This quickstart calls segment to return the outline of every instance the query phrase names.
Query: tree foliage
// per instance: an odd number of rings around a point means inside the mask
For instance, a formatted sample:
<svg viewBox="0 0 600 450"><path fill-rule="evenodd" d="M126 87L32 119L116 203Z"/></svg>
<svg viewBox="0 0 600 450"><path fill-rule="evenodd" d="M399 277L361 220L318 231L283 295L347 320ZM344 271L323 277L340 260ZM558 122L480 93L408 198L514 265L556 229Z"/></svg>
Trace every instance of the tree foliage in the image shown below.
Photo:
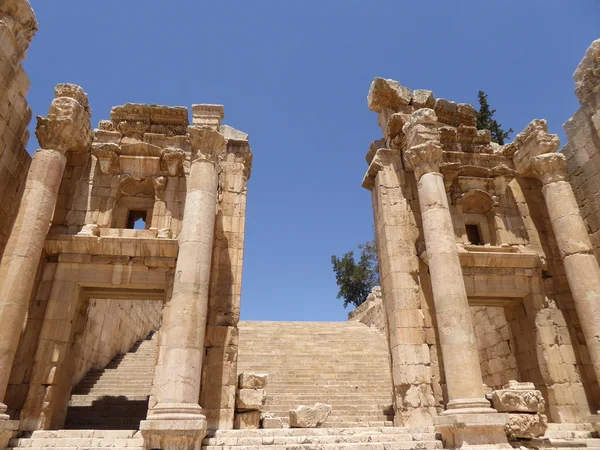
<svg viewBox="0 0 600 450"><path fill-rule="evenodd" d="M493 118L496 111L495 109L490 109L487 99L487 94L480 90L478 93L478 97L480 108L476 113L477 123L477 129L481 130L486 129L490 130L493 142L504 145L506 139L508 139L513 131L512 128L505 132L500 124Z"/></svg>
<svg viewBox="0 0 600 450"><path fill-rule="evenodd" d="M344 308L351 304L356 307L364 302L374 286L379 285L379 268L377 252L375 240L357 246L361 253L357 261L354 255L354 251L349 251L339 258L333 254L331 260L339 289L337 298L344 298Z"/></svg>

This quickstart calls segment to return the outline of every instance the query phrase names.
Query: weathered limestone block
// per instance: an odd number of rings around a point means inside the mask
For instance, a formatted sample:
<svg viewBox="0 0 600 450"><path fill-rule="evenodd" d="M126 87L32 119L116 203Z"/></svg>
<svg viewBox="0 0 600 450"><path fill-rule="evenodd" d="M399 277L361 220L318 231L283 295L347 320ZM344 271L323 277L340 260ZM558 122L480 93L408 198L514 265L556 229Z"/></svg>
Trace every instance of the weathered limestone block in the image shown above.
<svg viewBox="0 0 600 450"><path fill-rule="evenodd" d="M368 103L369 109L376 112L380 112L386 108L393 110L396 110L402 106L410 103L412 97L412 93L410 89L402 86L395 80L387 79L376 77L373 81L370 88L368 96Z"/></svg>
<svg viewBox="0 0 600 450"><path fill-rule="evenodd" d="M236 402L236 408L239 410L260 410L264 404L266 398L266 394L264 389L239 389L237 393Z"/></svg>
<svg viewBox="0 0 600 450"><path fill-rule="evenodd" d="M238 384L240 389L263 389L266 387L268 379L268 374L246 373L240 373L238 380Z"/></svg>
<svg viewBox="0 0 600 450"><path fill-rule="evenodd" d="M234 429L258 429L260 425L261 412L257 410L257 411L240 412L236 413L234 424Z"/></svg>
<svg viewBox="0 0 600 450"><path fill-rule="evenodd" d="M514 384L508 383L503 389L492 392L492 403L495 409L500 412L505 412L514 413L523 412L532 413L543 412L545 408L545 401L540 391L534 389L533 383L519 383L524 386L519 387Z"/></svg>
<svg viewBox="0 0 600 450"><path fill-rule="evenodd" d="M297 428L308 428L317 427L324 423L331 412L333 406L321 403L316 403L313 407L305 406L299 406L295 409L289 411L290 417L290 427Z"/></svg>
<svg viewBox="0 0 600 450"><path fill-rule="evenodd" d="M280 417L276 417L273 413L262 413L261 416L261 427L265 429L282 428L284 427L283 421Z"/></svg>
<svg viewBox="0 0 600 450"><path fill-rule="evenodd" d="M547 417L543 414L508 414L508 421L505 428L506 433L509 438L524 438L529 439L542 436L544 435L548 427Z"/></svg>

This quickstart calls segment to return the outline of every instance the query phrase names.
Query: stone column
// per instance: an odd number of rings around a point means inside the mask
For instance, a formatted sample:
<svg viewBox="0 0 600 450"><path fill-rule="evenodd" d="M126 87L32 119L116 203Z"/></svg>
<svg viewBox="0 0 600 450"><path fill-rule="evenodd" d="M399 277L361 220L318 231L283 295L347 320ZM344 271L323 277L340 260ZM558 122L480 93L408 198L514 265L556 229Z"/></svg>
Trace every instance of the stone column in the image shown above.
<svg viewBox="0 0 600 450"><path fill-rule="evenodd" d="M404 127L407 143L404 158L407 168L414 171L418 184L418 191L428 263L431 277L431 281L448 393L447 412L484 413L495 412L485 398L481 372L475 337L471 321L471 314L469 306L456 244L455 235L440 167L442 160L442 150L434 127L437 119L431 109L421 109L411 115Z"/></svg>
<svg viewBox="0 0 600 450"><path fill-rule="evenodd" d="M4 413L7 407L2 402L5 396L12 365L35 282L38 266L56 202L60 185L67 159L65 155L67 151L87 151L91 145L92 135L90 123L90 113L87 96L79 86L63 84L56 87L55 98L52 103L47 117L38 117L36 134L42 149L35 153L28 175L25 189L14 226L8 241L0 266L0 340L0 419L9 419Z"/></svg>
<svg viewBox="0 0 600 450"><path fill-rule="evenodd" d="M571 185L566 180L566 157L560 153L548 153L532 157L531 162L533 173L541 179L543 185L542 190L553 230L577 312L597 379L600 380L600 313L600 267L594 255L590 238Z"/></svg>
<svg viewBox="0 0 600 450"><path fill-rule="evenodd" d="M147 447L166 450L199 449L207 428L206 418L198 403L200 392L212 251L213 246L218 182L217 159L225 150L227 142L220 133L208 127L189 127L188 131L193 149L191 169L187 181L187 192L181 233L179 237L179 251L172 294L162 332L165 340L163 365L159 376L155 377L155 391L156 405L148 411L147 420L142 422L140 428Z"/></svg>
<svg viewBox="0 0 600 450"><path fill-rule="evenodd" d="M509 448L503 429L507 416L496 413L484 396L483 383L471 315L458 254L454 231L443 179L440 169L443 154L436 125L438 120L433 110L426 108L417 111L407 118L403 127L406 143L403 157L406 167L414 171L417 182L420 207L441 350L448 395L446 410L435 422L447 446L458 448L472 448L476 446L491 444L501 445Z"/></svg>

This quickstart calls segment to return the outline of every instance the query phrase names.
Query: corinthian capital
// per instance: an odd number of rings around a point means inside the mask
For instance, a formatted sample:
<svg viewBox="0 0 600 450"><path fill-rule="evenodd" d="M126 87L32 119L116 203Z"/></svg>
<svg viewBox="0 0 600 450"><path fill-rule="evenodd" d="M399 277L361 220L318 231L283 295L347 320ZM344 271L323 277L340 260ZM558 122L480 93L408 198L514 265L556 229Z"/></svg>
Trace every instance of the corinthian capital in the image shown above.
<svg viewBox="0 0 600 450"><path fill-rule="evenodd" d="M536 119L529 124L521 133L519 133L513 142L507 146L508 154L512 154L515 167L519 175L530 177L535 175L532 171L532 162L535 157L539 155L556 153L560 144L560 140L557 135L548 133L547 122L541 119Z"/></svg>
<svg viewBox="0 0 600 450"><path fill-rule="evenodd" d="M434 172L439 172L443 154L439 139L439 133L437 129L437 118L434 111L428 108L424 108L416 111L407 118L403 128L403 132L406 137L406 147L403 153L406 168L415 172L415 175L418 181L424 173Z"/></svg>
<svg viewBox="0 0 600 450"><path fill-rule="evenodd" d="M36 135L40 144L41 148L56 150L64 153L68 151L82 152L90 150L93 135L90 121L91 113L87 95L80 86L69 84L58 84L55 89L55 98L50 106L48 115L44 117L38 116L37 120Z"/></svg>
<svg viewBox="0 0 600 450"><path fill-rule="evenodd" d="M190 126L188 129L188 134L190 139L192 150L192 161L197 159L216 163L219 157L224 154L227 146L227 139L220 133L209 126L199 127Z"/></svg>
<svg viewBox="0 0 600 450"><path fill-rule="evenodd" d="M566 177L567 163L566 158L562 153L558 153L548 153L536 156L531 159L531 172L542 181L543 185L559 181L564 181Z"/></svg>

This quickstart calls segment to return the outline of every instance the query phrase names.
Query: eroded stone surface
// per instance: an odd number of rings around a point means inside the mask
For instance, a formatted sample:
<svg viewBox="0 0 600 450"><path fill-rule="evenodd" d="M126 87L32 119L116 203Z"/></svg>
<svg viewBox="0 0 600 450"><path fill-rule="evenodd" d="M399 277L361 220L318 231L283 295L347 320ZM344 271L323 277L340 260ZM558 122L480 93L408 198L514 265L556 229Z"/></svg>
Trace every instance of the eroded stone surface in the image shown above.
<svg viewBox="0 0 600 450"><path fill-rule="evenodd" d="M300 406L290 411L290 427L295 428L311 428L320 426L327 418L331 412L333 406L321 403L317 403L313 406Z"/></svg>
<svg viewBox="0 0 600 450"><path fill-rule="evenodd" d="M245 372L240 374L239 373L238 386L241 389L263 389L266 387L268 379L268 374L248 373Z"/></svg>

